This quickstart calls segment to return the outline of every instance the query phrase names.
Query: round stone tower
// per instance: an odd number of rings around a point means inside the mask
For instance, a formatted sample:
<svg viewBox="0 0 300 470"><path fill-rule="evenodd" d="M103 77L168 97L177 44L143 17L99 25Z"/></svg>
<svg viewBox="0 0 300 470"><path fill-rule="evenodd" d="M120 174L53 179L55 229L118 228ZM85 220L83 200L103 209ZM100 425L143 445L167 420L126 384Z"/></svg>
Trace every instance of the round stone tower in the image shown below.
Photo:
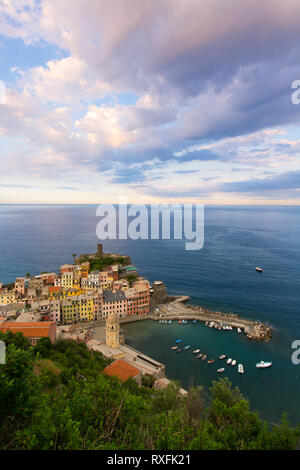
<svg viewBox="0 0 300 470"><path fill-rule="evenodd" d="M106 323L106 346L110 347L111 348L118 348L120 345L120 328L118 316L114 313L107 318Z"/></svg>
<svg viewBox="0 0 300 470"><path fill-rule="evenodd" d="M97 247L97 256L102 257L103 255L103 249L102 244L98 244Z"/></svg>

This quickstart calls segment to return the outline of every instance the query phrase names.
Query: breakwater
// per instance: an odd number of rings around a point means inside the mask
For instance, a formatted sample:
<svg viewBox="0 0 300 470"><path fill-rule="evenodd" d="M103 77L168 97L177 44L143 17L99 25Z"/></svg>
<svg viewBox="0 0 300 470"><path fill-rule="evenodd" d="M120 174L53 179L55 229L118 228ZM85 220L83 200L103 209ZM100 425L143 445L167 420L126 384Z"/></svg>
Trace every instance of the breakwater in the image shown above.
<svg viewBox="0 0 300 470"><path fill-rule="evenodd" d="M238 314L232 313L226 313L210 310L201 306L189 305L184 305L181 301L177 301L154 308L152 317L155 320L160 320L164 319L171 320L178 320L182 319L189 320L196 320L204 322L214 322L217 324L224 324L232 326L234 328L239 328L244 332L248 339L259 341L270 341L273 329L270 325L257 321L249 320L241 318Z"/></svg>

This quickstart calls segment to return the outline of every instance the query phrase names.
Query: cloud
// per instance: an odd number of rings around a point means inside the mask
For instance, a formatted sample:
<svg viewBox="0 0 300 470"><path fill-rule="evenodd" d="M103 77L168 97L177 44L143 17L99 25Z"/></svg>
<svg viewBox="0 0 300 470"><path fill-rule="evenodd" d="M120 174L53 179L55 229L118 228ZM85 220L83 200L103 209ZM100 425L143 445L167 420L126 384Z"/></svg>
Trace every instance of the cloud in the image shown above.
<svg viewBox="0 0 300 470"><path fill-rule="evenodd" d="M280 191L287 191L293 189L300 190L300 170L298 171L292 171L277 175L269 176L262 178L255 178L257 179L243 181L226 183L222 185L221 190L225 192L235 192L256 193Z"/></svg>
<svg viewBox="0 0 300 470"><path fill-rule="evenodd" d="M14 151L4 153L5 171L12 173L17 168L24 172L58 179L82 170L104 175L110 184L132 185L138 191L142 182L149 189L154 182L158 194L172 195L173 189L166 186L166 178L190 177L191 183L185 193L202 194L197 185L198 172L202 173L201 184L217 179L226 192L242 193L242 183L265 185L267 193L272 177L266 177L268 171L276 169L278 176L296 171L300 144L296 137L279 138L287 127L300 121L300 107L291 103L291 83L298 78L300 53L299 34L300 4L298 0L226 0L142 0L89 0L88 9L85 0L5 0L0 3L0 32L4 37L19 39L36 48L45 43L56 46L60 53L57 57L43 58L39 66L20 64L10 71L17 84L8 86L8 99L5 108L0 108L0 133L16 142ZM289 177L280 181L291 191ZM130 104L126 104L126 96L135 96ZM239 177L241 181L233 181L232 173ZM233 173L233 164L241 170Z"/></svg>

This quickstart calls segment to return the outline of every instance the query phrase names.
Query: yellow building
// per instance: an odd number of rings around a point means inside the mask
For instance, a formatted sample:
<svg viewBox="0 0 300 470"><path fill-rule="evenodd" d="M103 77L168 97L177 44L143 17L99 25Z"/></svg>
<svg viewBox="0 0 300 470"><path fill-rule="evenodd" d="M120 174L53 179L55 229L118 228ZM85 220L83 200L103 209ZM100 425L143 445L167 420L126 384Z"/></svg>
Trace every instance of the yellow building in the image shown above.
<svg viewBox="0 0 300 470"><path fill-rule="evenodd" d="M5 292L0 292L0 305L2 305L11 304L16 302L16 297L14 292L12 291L3 291Z"/></svg>
<svg viewBox="0 0 300 470"><path fill-rule="evenodd" d="M72 323L79 320L79 304L78 299L74 297L73 299L65 300L62 301L61 310L61 317L63 322L66 323Z"/></svg>
<svg viewBox="0 0 300 470"><path fill-rule="evenodd" d="M81 295L83 291L82 290L81 288L62 288L60 294L60 298L63 299L68 299L68 298Z"/></svg>
<svg viewBox="0 0 300 470"><path fill-rule="evenodd" d="M79 320L81 321L85 321L89 322L93 320L94 316L94 311L93 296L91 295L82 295L79 299Z"/></svg>
<svg viewBox="0 0 300 470"><path fill-rule="evenodd" d="M61 309L62 319L63 323L72 323L76 321L88 322L93 321L94 317L94 311L93 296L85 295L81 295L68 299L63 299Z"/></svg>
<svg viewBox="0 0 300 470"><path fill-rule="evenodd" d="M62 274L62 287L67 288L73 288L73 282L74 276L73 272L66 272Z"/></svg>

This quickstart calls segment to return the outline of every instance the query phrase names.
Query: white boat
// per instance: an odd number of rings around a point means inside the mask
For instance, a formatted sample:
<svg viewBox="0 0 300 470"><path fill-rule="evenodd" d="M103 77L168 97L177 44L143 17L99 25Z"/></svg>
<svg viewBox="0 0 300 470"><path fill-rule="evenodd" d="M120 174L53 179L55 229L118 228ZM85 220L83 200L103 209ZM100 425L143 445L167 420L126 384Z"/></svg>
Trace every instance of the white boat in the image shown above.
<svg viewBox="0 0 300 470"><path fill-rule="evenodd" d="M216 371L219 373L220 373L224 372L225 368L221 368Z"/></svg>
<svg viewBox="0 0 300 470"><path fill-rule="evenodd" d="M242 364L238 364L238 372L241 374L245 373L244 372L244 368Z"/></svg>
<svg viewBox="0 0 300 470"><path fill-rule="evenodd" d="M237 362L234 358L234 360L232 360L231 365L234 366L235 366Z"/></svg>
<svg viewBox="0 0 300 470"><path fill-rule="evenodd" d="M259 267L256 267L256 271L262 273L263 271L263 269Z"/></svg>
<svg viewBox="0 0 300 470"><path fill-rule="evenodd" d="M193 354L198 354L200 351L200 349L197 349L193 351Z"/></svg>
<svg viewBox="0 0 300 470"><path fill-rule="evenodd" d="M242 332L241 328L238 327L237 329L238 333L241 333Z"/></svg>
<svg viewBox="0 0 300 470"><path fill-rule="evenodd" d="M261 361L257 363L256 364L256 368L267 368L272 366L272 362L267 362Z"/></svg>
<svg viewBox="0 0 300 470"><path fill-rule="evenodd" d="M227 355L225 354L223 354L219 356L220 361L221 360L225 359Z"/></svg>
<svg viewBox="0 0 300 470"><path fill-rule="evenodd" d="M232 362L232 358L228 358L226 362L228 363L226 364L230 364Z"/></svg>

